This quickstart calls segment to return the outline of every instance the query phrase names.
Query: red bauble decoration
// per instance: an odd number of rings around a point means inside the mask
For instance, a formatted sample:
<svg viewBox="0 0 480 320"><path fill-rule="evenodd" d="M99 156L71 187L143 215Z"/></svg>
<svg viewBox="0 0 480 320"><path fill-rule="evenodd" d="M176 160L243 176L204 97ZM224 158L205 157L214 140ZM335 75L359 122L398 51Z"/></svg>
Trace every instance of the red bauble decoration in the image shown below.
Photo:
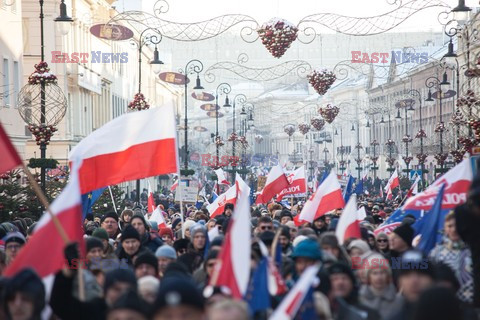
<svg viewBox="0 0 480 320"><path fill-rule="evenodd" d="M340 110L337 106L333 106L333 105L328 104L326 105L328 106L319 108L318 112L323 118L326 122L330 124L334 121Z"/></svg>
<svg viewBox="0 0 480 320"><path fill-rule="evenodd" d="M290 46L292 42L296 40L298 31L298 28L291 23L283 19L274 18L269 21L263 24L257 31L262 42L262 43L267 49L274 57L279 58L283 55Z"/></svg>
<svg viewBox="0 0 480 320"><path fill-rule="evenodd" d="M140 93L135 94L134 99L133 101L129 103L128 108L132 110L137 110L139 111L149 109L150 106L149 105L146 100L144 95L143 94L139 92Z"/></svg>
<svg viewBox="0 0 480 320"><path fill-rule="evenodd" d="M311 85L319 95L324 95L336 80L336 75L332 72L327 70L323 70L319 71L314 70L311 74L307 76L308 80Z"/></svg>
<svg viewBox="0 0 480 320"><path fill-rule="evenodd" d="M54 74L50 73L50 68L49 68L47 63L43 61L39 62L41 63L35 65L35 71L29 76L28 80L28 84L32 85L44 83L46 84L51 83L55 83L57 82L57 78Z"/></svg>

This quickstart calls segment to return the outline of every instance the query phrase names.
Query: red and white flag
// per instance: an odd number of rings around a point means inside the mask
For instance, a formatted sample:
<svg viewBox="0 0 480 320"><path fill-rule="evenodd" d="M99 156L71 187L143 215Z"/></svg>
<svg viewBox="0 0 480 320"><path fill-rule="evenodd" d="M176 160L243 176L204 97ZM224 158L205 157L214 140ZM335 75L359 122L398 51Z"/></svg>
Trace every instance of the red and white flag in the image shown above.
<svg viewBox="0 0 480 320"><path fill-rule="evenodd" d="M342 245L347 239L352 238L361 238L360 226L359 223L362 219L357 208L356 194L352 194L341 215L338 222L335 233L340 245Z"/></svg>
<svg viewBox="0 0 480 320"><path fill-rule="evenodd" d="M230 186L230 184L227 179L223 170L224 169L218 168L220 169L214 170L214 171L217 177L218 182L219 184L223 184L229 186Z"/></svg>
<svg viewBox="0 0 480 320"><path fill-rule="evenodd" d="M210 285L215 286L224 286L230 289L232 293L232 297L236 299L242 299L247 291L250 276L251 252L251 246L246 244L251 242L250 202L249 198L250 194L250 189L237 173L236 180L236 184L238 191L238 196L236 205L227 231L225 235L225 239L218 257L213 274L210 281Z"/></svg>
<svg viewBox="0 0 480 320"><path fill-rule="evenodd" d="M301 212L296 218L298 217L296 223L299 224L306 222L312 222L319 217L331 211L345 206L345 202L342 193L341 187L338 181L337 176L332 170L325 180L321 183L314 194L309 198Z"/></svg>
<svg viewBox="0 0 480 320"><path fill-rule="evenodd" d="M66 245L48 213L44 213L36 225L32 236L13 261L4 272L3 275L9 277L14 275L24 268L28 267L33 268L40 277L44 278L55 273L65 267L64 249ZM84 247L82 221L82 214L81 195L78 174L78 169L74 166L71 172L68 183L61 193L50 206L51 211L57 218L64 230L70 241L77 241L83 249Z"/></svg>
<svg viewBox="0 0 480 320"><path fill-rule="evenodd" d="M281 302L270 317L269 320L289 320L294 319L306 296L308 292L314 283L318 281L316 277L320 267L319 263L308 267L302 274L298 281Z"/></svg>
<svg viewBox="0 0 480 320"><path fill-rule="evenodd" d="M173 192L175 191L178 186L179 182L179 181L178 177L177 179L172 185L170 188L170 191Z"/></svg>
<svg viewBox="0 0 480 320"><path fill-rule="evenodd" d="M418 194L418 185L420 181L420 176L417 175L417 176L414 182L408 191L406 197L407 198L412 197L410 196L414 195Z"/></svg>
<svg viewBox="0 0 480 320"><path fill-rule="evenodd" d="M277 201L281 201L284 196L297 194L306 193L306 187L305 170L304 166L302 166L286 176L289 183L288 187L283 189L277 196Z"/></svg>
<svg viewBox="0 0 480 320"><path fill-rule="evenodd" d="M287 178L281 165L273 166L267 177L266 183L264 187L256 199L256 204L261 204L266 203L272 199L275 195L283 190L283 189L288 187L289 183Z"/></svg>
<svg viewBox="0 0 480 320"><path fill-rule="evenodd" d="M206 207L210 214L211 219L216 217L224 212L225 205L228 203L234 204L235 206L237 199L237 186L233 185L224 193L219 196L210 204Z"/></svg>
<svg viewBox="0 0 480 320"><path fill-rule="evenodd" d="M148 220L150 221L154 221L158 224L158 228L166 228L167 226L162 210L161 210L160 206L157 206Z"/></svg>
<svg viewBox="0 0 480 320"><path fill-rule="evenodd" d="M19 156L15 148L12 144L3 127L0 122L0 153L1 157L0 166L0 173L3 173L13 169L14 168L21 165L22 161Z"/></svg>
<svg viewBox="0 0 480 320"><path fill-rule="evenodd" d="M81 190L82 194L104 187L124 182L163 174L174 173L178 172L178 159L176 137L176 129L173 102L161 107L126 114L114 119L92 133L81 141L71 152L70 159L79 159L83 160L79 175ZM157 124L161 122L161 127Z"/></svg>
<svg viewBox="0 0 480 320"><path fill-rule="evenodd" d="M393 195L393 190L400 185L397 169L396 168L394 172L389 179L385 188L385 190L387 193L386 199L392 199Z"/></svg>
<svg viewBox="0 0 480 320"><path fill-rule="evenodd" d="M151 188L150 182L147 179L148 187L148 195L147 208L147 212L150 213L154 211L156 207L154 198L152 189Z"/></svg>

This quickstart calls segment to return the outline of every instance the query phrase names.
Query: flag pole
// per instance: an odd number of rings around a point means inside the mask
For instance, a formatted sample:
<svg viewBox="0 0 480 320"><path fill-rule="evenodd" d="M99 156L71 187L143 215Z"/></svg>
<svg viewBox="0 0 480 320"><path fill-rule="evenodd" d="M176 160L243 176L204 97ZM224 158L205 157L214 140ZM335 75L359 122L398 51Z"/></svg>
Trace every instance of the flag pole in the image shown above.
<svg viewBox="0 0 480 320"><path fill-rule="evenodd" d="M22 161L22 170L26 175L29 182L37 196L52 220L64 243L66 245L71 242L65 230L58 219L58 217L51 212L50 206L46 197L43 193L41 189L29 170ZM80 301L85 301L85 291L83 277L82 264L80 263L77 274L78 276L79 298Z"/></svg>
<svg viewBox="0 0 480 320"><path fill-rule="evenodd" d="M43 193L37 182L35 180L28 168L22 162L22 168L28 179L31 186L36 194L42 205L48 213L61 237L65 244L69 244L70 240L64 229L59 221L57 216L54 215L51 211L50 206L47 199Z"/></svg>
<svg viewBox="0 0 480 320"><path fill-rule="evenodd" d="M112 201L115 213L117 213L118 214L115 202L112 191L110 186L108 186L109 192L111 196Z"/></svg>

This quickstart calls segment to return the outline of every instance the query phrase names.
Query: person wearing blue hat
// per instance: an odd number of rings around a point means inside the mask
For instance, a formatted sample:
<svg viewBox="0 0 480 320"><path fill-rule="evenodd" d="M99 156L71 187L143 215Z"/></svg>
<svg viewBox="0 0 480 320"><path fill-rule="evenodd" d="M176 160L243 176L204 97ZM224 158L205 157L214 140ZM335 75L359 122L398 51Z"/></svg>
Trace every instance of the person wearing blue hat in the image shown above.
<svg viewBox="0 0 480 320"><path fill-rule="evenodd" d="M296 276L300 277L301 275L308 267L313 265L318 262L322 261L322 254L318 242L312 239L305 239L298 244L294 247L293 252L291 256L295 263L295 268Z"/></svg>

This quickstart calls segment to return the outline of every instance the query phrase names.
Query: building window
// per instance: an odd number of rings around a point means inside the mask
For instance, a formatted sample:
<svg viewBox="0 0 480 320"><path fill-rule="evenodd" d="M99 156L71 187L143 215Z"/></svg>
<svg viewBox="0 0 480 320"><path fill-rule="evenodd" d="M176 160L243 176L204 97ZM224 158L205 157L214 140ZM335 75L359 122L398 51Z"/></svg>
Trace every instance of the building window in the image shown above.
<svg viewBox="0 0 480 320"><path fill-rule="evenodd" d="M2 94L5 106L9 106L10 96L9 92L10 88L9 71L9 63L8 59L4 58L3 61L3 75L2 73L3 79L3 92Z"/></svg>
<svg viewBox="0 0 480 320"><path fill-rule="evenodd" d="M19 90L20 81L19 64L17 61L14 61L13 70L13 94L14 102L12 103L16 104L15 102L17 101Z"/></svg>

